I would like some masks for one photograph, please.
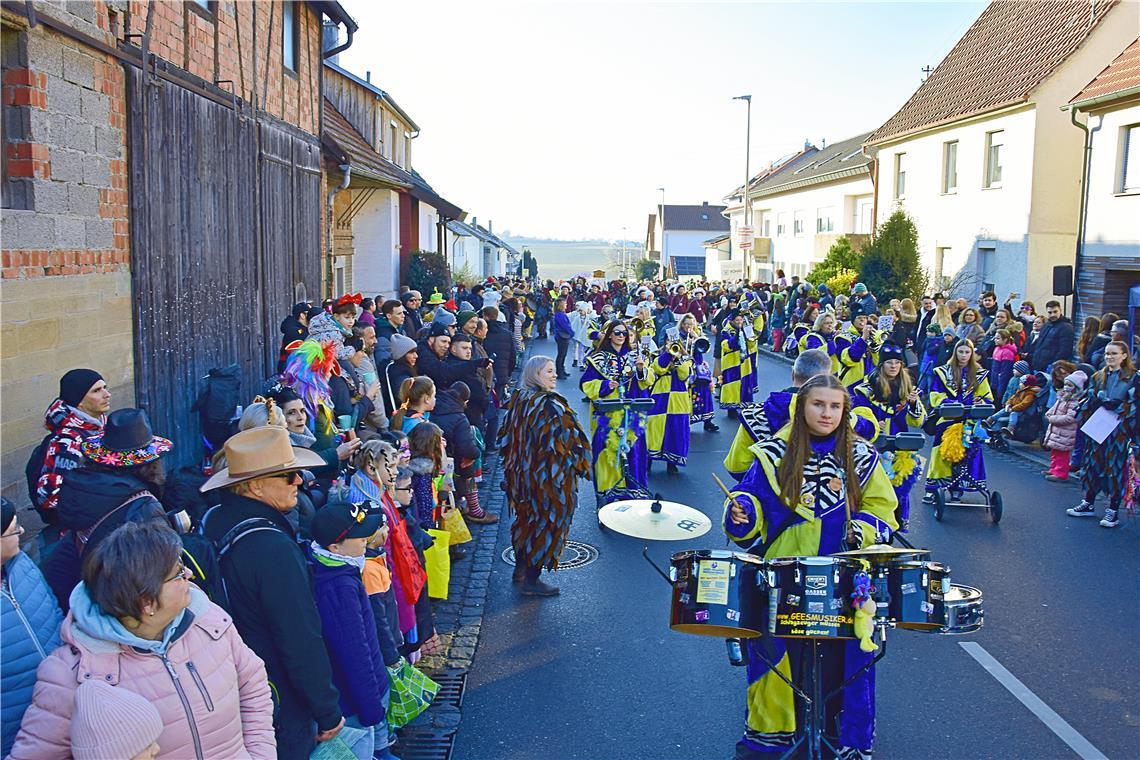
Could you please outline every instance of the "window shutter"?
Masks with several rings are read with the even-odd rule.
[[[1140,190],[1140,159],[1136,155],[1134,142],[1140,137],[1140,125],[1132,125],[1124,130],[1123,136],[1124,140],[1121,173],[1121,190],[1124,192]]]

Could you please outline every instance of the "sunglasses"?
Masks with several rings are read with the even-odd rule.
[[[612,332],[613,337],[614,336],[624,336],[628,335],[628,332],[623,330],[620,331],[616,330]]]
[[[304,482],[303,477],[299,471],[292,471],[286,473],[270,476],[272,478],[277,478],[286,480],[287,484],[292,485],[299,485]]]

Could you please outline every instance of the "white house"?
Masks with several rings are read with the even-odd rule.
[[[729,231],[729,224],[722,214],[725,207],[704,202],[699,205],[659,205],[656,214],[649,216],[652,228],[647,235],[647,249],[660,251],[661,273],[674,276],[705,276],[705,253],[704,242],[716,233],[725,233]]]
[[[811,145],[789,159],[777,164],[750,183],[748,195],[755,243],[747,256],[749,277],[754,280],[773,281],[777,270],[782,270],[786,276],[805,276],[814,264],[822,260],[833,243],[844,234],[858,243],[870,235],[873,227],[873,189],[868,157],[863,154],[862,146],[868,132],[818,149]],[[743,222],[744,206],[738,202],[727,209],[734,235]]]
[[[875,160],[877,220],[883,220],[898,206],[916,221],[922,258],[935,288],[972,299],[986,289],[1042,302],[1053,295],[1053,266],[1074,264],[1077,237],[1083,137],[1060,107],[1134,39],[1140,20],[1140,5],[1134,2],[993,2],[902,108],[869,136],[865,147]]]
[[[1083,115],[1088,137],[1089,159],[1083,184],[1085,211],[1078,254],[1077,317],[1099,316],[1107,311],[1126,316],[1129,288],[1140,283],[1140,117],[1140,38],[1132,42],[1116,59],[1072,98],[1069,106],[1076,122]]]
[[[481,280],[491,276],[502,277],[509,271],[516,271],[521,261],[521,253],[493,233],[491,229],[482,227],[474,216],[469,223],[451,219],[447,224],[447,250],[448,262],[452,272],[466,271],[473,280]]]

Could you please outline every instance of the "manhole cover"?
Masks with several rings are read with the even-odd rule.
[[[579,568],[594,562],[599,556],[598,550],[594,547],[584,543],[568,540],[559,558],[559,570],[565,570]],[[513,567],[516,563],[514,548],[508,548],[502,552],[502,560]]]

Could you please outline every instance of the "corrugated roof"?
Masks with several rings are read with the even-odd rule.
[[[729,220],[722,216],[725,206],[705,204],[698,205],[664,205],[662,220],[664,230],[671,231],[688,230],[697,231],[721,232],[730,230]]]
[[[361,171],[366,177],[397,188],[412,188],[412,178],[397,166],[375,151],[363,136],[354,128],[329,99],[323,99],[324,131],[350,158],[355,171]]]
[[[704,256],[671,256],[669,260],[674,271],[675,276],[704,276],[706,263]]]
[[[988,6],[940,64],[896,114],[871,134],[867,142],[873,144],[913,133],[926,128],[1022,102],[1076,50],[1088,35],[1115,6],[1118,0],[1102,0],[1090,4],[1090,0],[1000,0]]]
[[[1073,104],[1103,97],[1140,87],[1140,37],[1130,45],[1069,102]]]
[[[819,150],[804,154],[789,162],[750,189],[750,198],[764,197],[807,185],[811,185],[862,174],[869,174],[869,158],[862,153],[862,146],[870,133],[862,133]]]

